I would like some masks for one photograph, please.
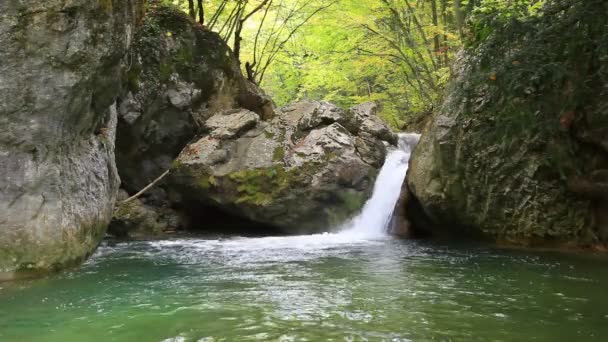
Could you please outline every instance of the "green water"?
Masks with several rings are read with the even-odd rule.
[[[81,268],[45,279],[0,285],[0,341],[405,341],[608,341],[608,259],[599,257],[493,250],[485,247],[432,244],[426,242],[345,240],[339,235],[307,237],[216,240],[190,239],[160,242],[136,242],[105,245]]]

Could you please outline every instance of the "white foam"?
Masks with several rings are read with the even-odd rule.
[[[399,148],[389,152],[385,162],[377,178],[371,198],[365,205],[360,214],[353,219],[343,227],[340,235],[344,237],[375,239],[379,239],[388,237],[387,231],[394,212],[394,209],[401,193],[401,189],[408,169],[409,161],[412,150],[420,138],[419,134],[400,134],[399,139]]]

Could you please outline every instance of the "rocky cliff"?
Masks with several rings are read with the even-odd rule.
[[[119,182],[114,161],[114,141],[117,110],[115,104],[121,81],[121,62],[130,44],[142,11],[142,0],[109,1],[99,0],[0,1],[0,123],[0,278],[12,278],[17,271],[29,272],[52,270],[81,261],[92,252],[102,238],[110,218]]]
[[[159,6],[149,8],[129,55],[129,64],[125,77],[127,93],[120,99],[118,108],[117,161],[124,187],[130,191],[138,191],[169,168],[173,160],[188,142],[196,136],[205,120],[218,111],[242,107],[254,111],[263,117],[272,115],[273,108],[271,100],[252,84],[248,83],[241,73],[239,66],[230,49],[217,33],[209,31],[194,22],[182,11],[172,6]]]
[[[435,225],[430,230],[436,234],[474,235],[521,244],[550,243],[588,245],[608,241],[608,221],[605,216],[608,209],[608,108],[608,5],[603,1],[556,1],[547,5],[541,14],[526,21],[515,21],[491,33],[490,37],[479,45],[469,47],[460,57],[455,66],[456,77],[441,109],[426,128],[411,162],[408,178],[409,187]]]
[[[245,79],[231,51],[216,33],[210,32],[176,8],[151,3],[144,18],[142,1],[14,1],[0,3],[0,170],[0,280],[61,269],[80,262],[92,253],[103,237],[113,214],[112,234],[129,235],[133,229],[157,233],[192,227],[206,229],[215,225],[212,216],[221,211],[220,224],[235,217],[246,221],[249,228],[259,224],[292,233],[325,231],[357,212],[370,194],[375,177],[384,160],[386,144],[396,144],[396,137],[376,115],[377,105],[370,103],[345,110],[324,102],[306,101],[278,110],[262,90]],[[168,170],[170,175],[140,198],[115,208],[116,198],[125,199]],[[124,191],[119,192],[120,177]]]
[[[371,190],[377,171],[384,161],[385,147],[383,142],[396,144],[396,137],[376,115],[377,105],[368,104],[345,110],[324,102],[306,101],[281,109],[274,108],[272,101],[256,86],[245,79],[231,51],[218,35],[195,23],[181,11],[167,6],[159,6],[149,10],[135,41],[127,82],[128,91],[118,105],[117,163],[124,189],[132,195],[169,169],[169,176],[137,200],[118,206],[109,232],[119,236],[155,235],[186,229],[226,231],[227,225],[237,225],[240,233],[250,233],[259,225],[289,233],[326,231],[360,209]]]

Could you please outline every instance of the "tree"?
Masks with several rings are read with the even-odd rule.
[[[310,2],[301,3],[296,1],[289,4],[284,1],[280,1],[274,9],[274,22],[268,27],[266,20],[272,7],[273,0],[271,0],[268,5],[262,17],[255,36],[252,55],[252,62],[246,64],[246,70],[248,78],[251,82],[258,84],[262,82],[267,71],[277,57],[279,53],[283,52],[285,46],[303,26],[307,24],[314,16],[336,4],[338,1],[334,1],[318,5]]]
[[[188,0],[188,12],[190,16],[193,20],[196,20],[196,16],[194,4],[194,0]]]
[[[205,21],[205,15],[203,3],[203,0],[197,0],[198,10],[199,19],[199,23],[202,25],[204,25]]]

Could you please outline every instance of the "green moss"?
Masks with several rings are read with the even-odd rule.
[[[177,53],[174,56],[174,60],[177,64],[178,66],[185,67],[190,67],[192,63],[193,58],[194,58],[192,46],[187,44],[183,44],[181,49],[179,49]]]
[[[171,65],[167,64],[160,64],[159,67],[159,76],[161,81],[165,82],[169,81],[170,78],[173,73],[173,68]]]
[[[114,217],[122,219],[133,217],[135,214],[136,209],[137,211],[137,206],[136,201],[131,201],[130,203],[122,204],[117,205],[117,206],[114,212]]]
[[[536,140],[552,167],[559,169],[562,175],[584,172],[579,161],[580,152],[568,145],[571,135],[571,126],[578,121],[588,120],[590,113],[602,112],[602,86],[608,74],[606,65],[608,34],[605,16],[592,16],[574,28],[571,22],[576,22],[587,13],[606,11],[608,7],[603,1],[583,1],[561,2],[549,2],[535,15],[518,15],[508,12],[489,12],[483,15],[479,12],[471,21],[474,31],[479,30],[468,45],[468,66],[467,75],[452,86],[452,102],[446,104],[445,111],[456,111],[463,103],[467,103],[466,113],[473,117],[484,115],[486,129],[478,137],[487,141],[502,141],[500,152],[508,159],[523,141]],[[553,13],[560,13],[563,19],[555,22]],[[505,13],[512,15],[506,19]],[[561,148],[552,148],[558,144]]]
[[[182,167],[182,164],[179,159],[175,159],[172,163],[171,165],[171,169],[178,169]]]
[[[304,170],[298,169],[286,170],[281,166],[273,166],[273,167],[249,170],[244,170],[230,174],[229,179],[236,184],[236,190],[238,193],[237,203],[250,203],[256,205],[266,205],[282,195],[287,191],[306,183],[306,174],[311,174]]]
[[[337,226],[342,224],[349,219],[353,217],[356,213],[362,209],[367,199],[366,193],[350,190],[340,192],[338,201],[340,205],[335,205],[331,207],[331,210],[327,210],[326,213],[330,225]]]
[[[126,73],[126,75],[127,89],[133,92],[135,92],[139,91],[140,87],[140,80],[141,66],[138,64],[134,64]]]
[[[329,152],[324,155],[324,157],[326,161],[330,161],[336,158],[337,158],[337,154],[336,153],[332,151],[333,152]]]
[[[273,161],[281,161],[284,159],[285,155],[285,149],[281,146],[280,146],[276,148],[275,149],[273,153]]]
[[[204,176],[199,177],[198,182],[198,186],[204,189],[208,189],[212,186],[211,185],[209,181],[209,177],[206,175],[202,175]]]
[[[355,191],[345,191],[340,194],[340,198],[344,206],[345,210],[352,213],[361,209],[365,203],[366,199],[367,199],[364,193],[359,192]]]
[[[99,3],[99,5],[103,12],[109,14],[113,11],[113,5],[112,0],[100,0]]]

